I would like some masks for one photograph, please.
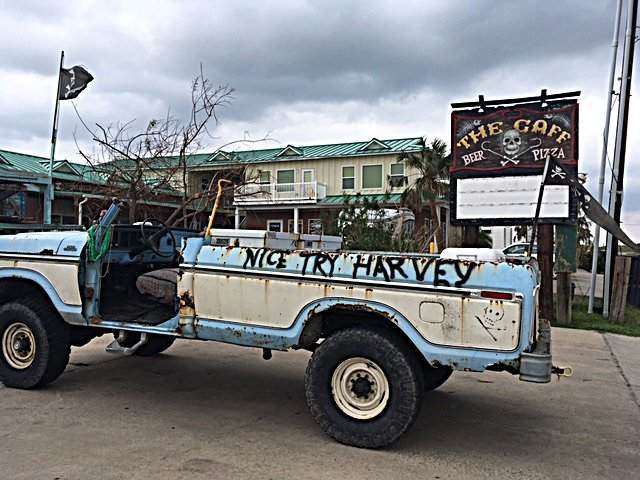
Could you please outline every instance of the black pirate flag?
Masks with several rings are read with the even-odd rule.
[[[74,99],[85,89],[89,82],[93,81],[93,76],[84,68],[80,66],[75,66],[69,69],[60,69],[60,84],[59,99],[62,100]]]

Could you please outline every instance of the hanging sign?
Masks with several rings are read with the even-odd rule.
[[[493,108],[452,111],[452,165],[450,171],[453,176],[493,176],[529,174],[538,174],[542,172],[547,156],[551,156],[556,160],[572,170],[577,172],[578,154],[578,103],[574,100],[555,101],[544,106],[540,102]]]

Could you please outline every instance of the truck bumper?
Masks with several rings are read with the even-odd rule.
[[[520,356],[520,380],[537,383],[546,383],[550,382],[553,368],[552,364],[551,347],[551,330],[549,321],[541,317],[538,327],[538,336],[535,348],[532,352],[523,352]]]
[[[522,353],[520,357],[520,373],[519,380],[524,381],[538,383],[550,383],[553,366],[552,365],[552,357],[550,353],[533,353]]]

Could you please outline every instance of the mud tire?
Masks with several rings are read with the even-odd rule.
[[[26,326],[35,340],[35,352],[32,360],[26,368],[16,369],[10,363],[2,347],[0,350],[0,381],[7,387],[22,389],[34,389],[51,383],[61,375],[68,364],[70,352],[70,328],[48,302],[44,298],[34,297],[17,301],[13,301],[0,306],[0,342],[4,339],[6,331],[19,323]]]
[[[310,360],[305,374],[305,386],[307,403],[313,417],[325,433],[341,443],[362,448],[381,448],[393,443],[411,427],[418,415],[424,391],[424,376],[421,365],[415,354],[403,339],[386,330],[355,327],[336,332],[321,343]],[[352,358],[362,358],[374,362],[384,374],[388,382],[388,398],[385,409],[373,418],[364,420],[354,418],[345,413],[344,408],[338,406],[336,394],[332,387],[332,380],[342,364]]]

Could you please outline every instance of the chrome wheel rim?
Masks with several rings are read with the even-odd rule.
[[[368,359],[360,357],[355,357],[342,361],[333,372],[331,383],[333,399],[340,410],[349,417],[360,420],[370,420],[378,416],[386,409],[389,399],[389,384],[386,376],[382,369],[374,362]]]
[[[34,335],[27,325],[18,322],[10,325],[4,332],[2,338],[2,353],[7,363],[13,368],[19,370],[23,370],[31,366],[35,358],[36,350],[36,341]]]

